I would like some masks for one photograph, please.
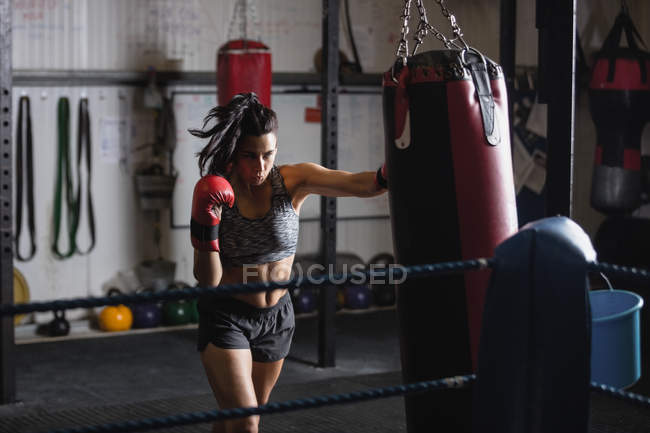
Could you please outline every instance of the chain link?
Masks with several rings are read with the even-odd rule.
[[[254,35],[252,39],[260,40],[260,22],[257,13],[256,5],[254,0],[237,0],[235,4],[232,17],[228,27],[227,40],[232,40],[234,32],[235,25],[239,23],[240,38],[249,39],[249,19],[254,30]]]
[[[448,38],[441,32],[431,25],[428,21],[423,0],[416,0],[419,16],[418,26],[414,35],[415,45],[410,55],[415,55],[418,49],[423,42],[424,38],[431,32],[448,50],[453,48],[461,50],[470,48],[464,40],[462,31],[456,20],[455,16],[449,10],[446,6],[444,0],[436,0],[441,9],[442,15],[449,20],[454,36],[452,39]],[[409,32],[409,28],[410,12],[412,0],[405,0],[404,9],[400,18],[402,21],[401,38],[396,51],[396,57],[402,59],[403,66],[407,64],[407,57],[409,53],[407,36]],[[457,41],[461,41],[462,45],[458,45]]]
[[[426,11],[423,4],[423,0],[417,0],[417,6],[420,18],[416,32],[414,36],[415,44],[411,56],[415,55],[419,46],[423,43],[423,39],[427,36],[430,25],[429,25],[427,16],[426,15]]]
[[[436,2],[440,7],[442,15],[449,20],[451,27],[455,37],[451,41],[453,42],[457,40],[461,42],[464,49],[470,48],[463,38],[463,34],[461,28],[457,23],[455,15],[448,9],[445,3],[445,0],[436,0]]]
[[[405,0],[404,10],[400,18],[402,21],[401,38],[396,51],[396,57],[401,58],[404,66],[406,66],[407,62],[408,50],[408,41],[406,37],[409,32],[408,24],[410,17],[411,0]]]

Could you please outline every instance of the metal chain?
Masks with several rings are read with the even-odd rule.
[[[248,39],[249,27],[249,20],[251,21],[252,27],[255,31],[255,39],[260,40],[260,22],[257,13],[255,1],[251,0],[237,0],[235,4],[232,17],[228,29],[227,40],[233,40],[234,27],[239,21],[240,38]]]
[[[420,17],[416,34],[414,37],[416,44],[411,55],[415,55],[418,48],[422,43],[429,31],[432,32],[437,39],[442,42],[447,49],[457,48],[458,50],[463,48],[454,42],[457,39],[449,39],[441,32],[429,24],[426,14],[426,10],[423,3],[423,0],[417,0],[417,4]]]
[[[240,4],[244,5],[240,8],[244,10],[243,11],[241,18],[242,18],[240,24],[240,34],[243,34],[244,38],[244,39],[248,39],[248,12],[249,14],[248,5],[248,0],[241,0]]]
[[[407,62],[407,57],[409,53],[408,46],[408,41],[406,37],[409,31],[408,23],[410,19],[411,0],[405,0],[404,10],[400,18],[402,21],[401,38],[396,51],[396,57],[401,58],[404,66],[406,66]]]
[[[261,23],[258,14],[257,15],[256,1],[249,1],[249,8],[250,16],[253,27],[255,30],[255,39],[261,42]]]
[[[441,32],[430,24],[427,17],[423,0],[416,0],[419,14],[419,21],[416,31],[414,35],[415,45],[410,55],[415,55],[423,41],[430,31],[447,49],[455,48],[460,50],[470,48],[464,40],[462,31],[456,21],[455,17],[444,4],[444,0],[435,0],[441,8],[442,15],[449,20],[454,34],[454,38],[448,38]],[[396,51],[396,57],[402,59],[403,66],[407,64],[407,58],[409,53],[407,36],[409,32],[410,9],[412,0],[405,0],[404,9],[400,18],[402,21],[401,38]],[[460,41],[462,46],[455,42]]]
[[[464,49],[469,49],[468,45],[463,38],[463,34],[461,28],[457,23],[455,15],[447,8],[445,4],[445,0],[436,0],[441,9],[442,15],[449,20],[452,30],[455,36],[451,41],[459,40],[463,45]]]
[[[427,16],[426,15],[426,11],[423,4],[423,0],[417,0],[417,6],[420,18],[416,32],[414,36],[415,44],[411,56],[415,55],[419,46],[423,43],[423,39],[427,36],[430,25],[429,25]]]
[[[239,11],[241,7],[242,6],[241,1],[237,0],[234,6],[233,13],[231,19],[229,23],[228,28],[226,39],[226,41],[232,40],[233,36],[235,23],[237,22],[237,18],[241,15]]]

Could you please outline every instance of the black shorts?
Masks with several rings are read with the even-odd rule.
[[[251,349],[253,362],[273,362],[284,358],[288,355],[295,326],[295,320],[292,302],[287,292],[275,305],[265,308],[258,308],[238,299],[230,297],[206,300],[200,300],[198,305],[199,317],[198,340],[197,349],[202,352],[209,342],[222,349]]]

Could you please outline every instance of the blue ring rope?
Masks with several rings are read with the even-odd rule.
[[[324,395],[281,402],[275,402],[256,407],[237,408],[220,410],[185,413],[169,416],[96,425],[51,430],[47,433],[90,433],[131,432],[144,430],[165,428],[190,424],[202,423],[240,418],[256,415],[264,415],[343,404],[386,398],[429,391],[456,388],[465,388],[476,380],[476,375],[465,375],[435,380],[371,389],[349,393]]]
[[[196,287],[161,291],[153,293],[149,292],[111,296],[67,299],[51,301],[35,302],[15,305],[11,304],[0,304],[0,317],[11,315],[78,308],[88,308],[111,305],[142,303],[169,300],[192,299],[204,294],[223,295],[264,292],[281,288],[308,287],[316,287],[324,285],[360,284],[354,281],[362,276],[369,277],[385,276],[388,271],[379,271],[375,270],[350,274],[323,275],[317,276],[320,281],[315,282],[303,277],[294,278],[290,280],[278,282],[259,282],[244,284],[229,284],[206,288]],[[472,260],[393,268],[395,277],[422,278],[436,275],[460,273],[469,270],[485,269],[493,266],[495,259],[476,259]]]
[[[318,396],[272,403],[256,407],[238,408],[220,410],[185,413],[163,417],[150,418],[89,426],[76,427],[52,430],[47,433],[91,433],[134,432],[143,430],[158,429],[184,425],[241,418],[254,415],[264,415],[343,404],[386,398],[410,394],[455,388],[465,388],[477,381],[477,376],[473,374],[416,383],[378,388],[348,393]],[[650,408],[650,398],[645,396],[628,392],[591,381],[591,389],[615,398]]]

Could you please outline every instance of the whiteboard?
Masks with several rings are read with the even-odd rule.
[[[381,94],[340,94],[339,99],[339,121],[338,128],[339,150],[339,169],[352,172],[376,170],[384,161],[384,143]],[[188,227],[193,187],[200,177],[196,155],[207,142],[189,134],[188,128],[202,128],[202,119],[216,103],[216,94],[212,92],[189,92],[177,91],[172,93],[177,129],[177,145],[172,161],[178,174],[173,196],[171,224],[173,228]],[[305,162],[321,163],[321,148],[320,123],[307,122],[305,116],[306,108],[316,108],[318,95],[313,93],[273,93],[271,103],[279,118],[277,165]],[[371,198],[337,198],[338,218],[355,218],[389,216],[387,194]],[[318,196],[309,196],[301,209],[301,218],[317,218],[320,214],[320,200]]]

